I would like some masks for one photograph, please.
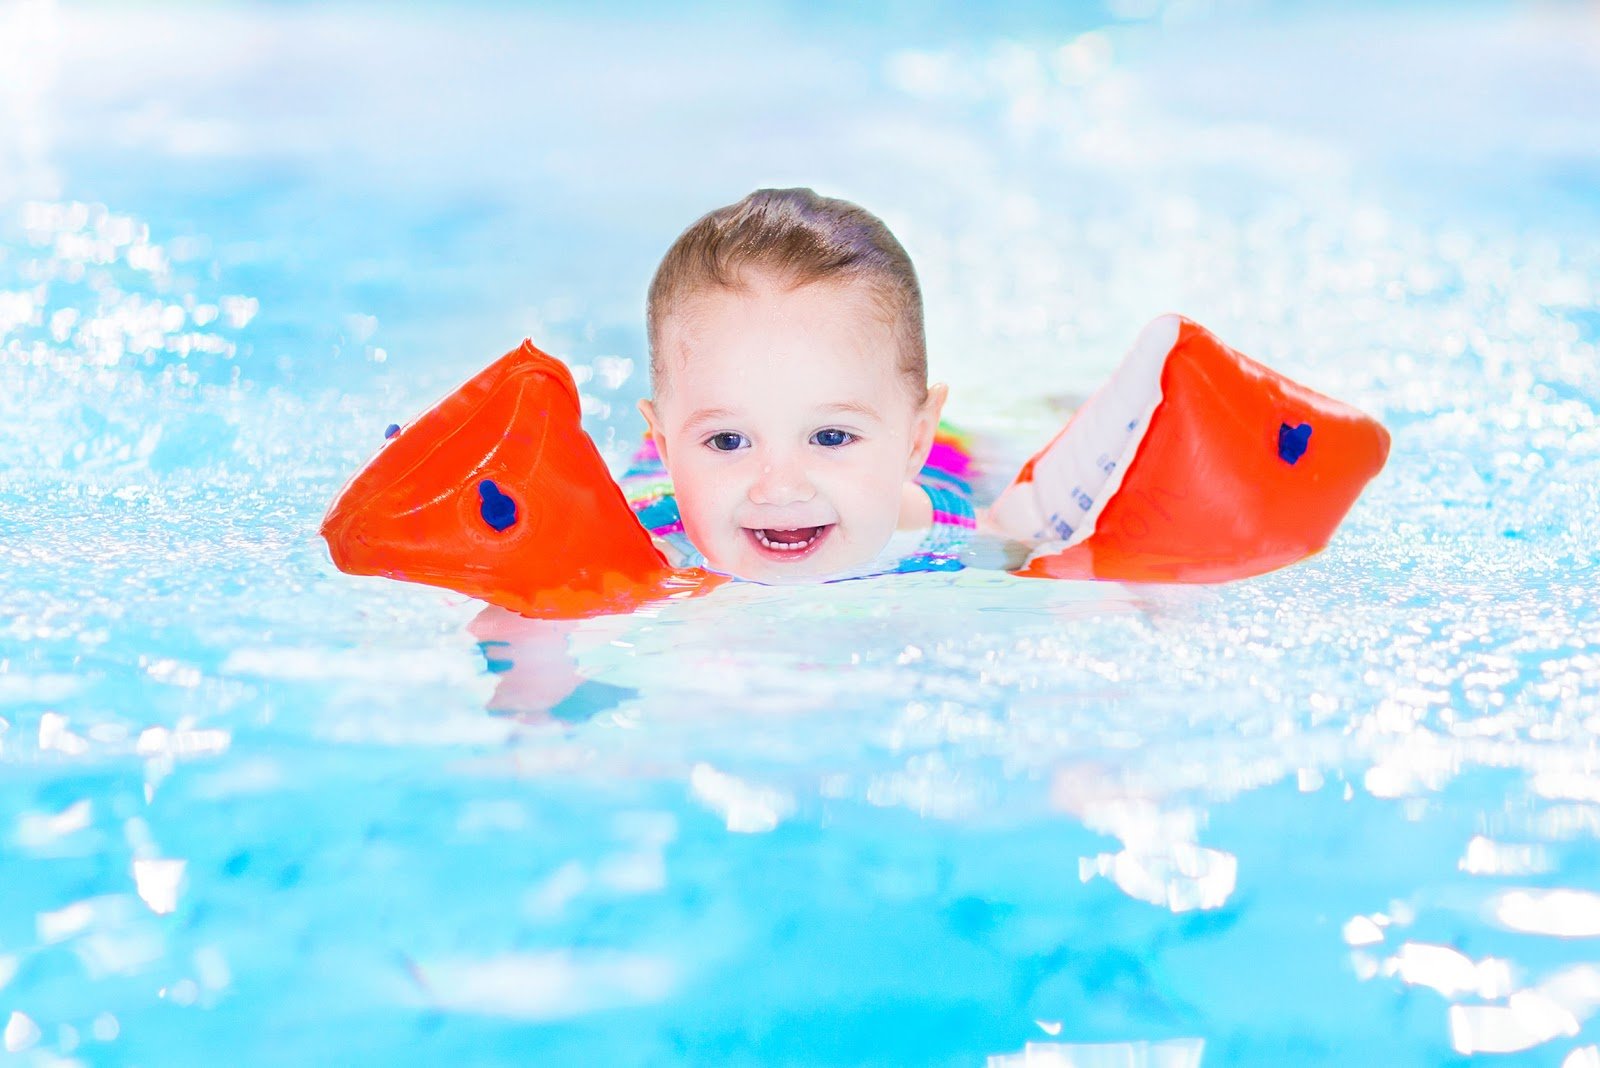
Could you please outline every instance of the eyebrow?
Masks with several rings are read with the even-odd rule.
[[[693,427],[702,423],[719,422],[731,418],[733,414],[729,409],[721,408],[706,408],[695,411],[686,421],[685,427]]]
[[[820,411],[832,413],[834,412],[856,414],[875,420],[879,418],[878,413],[873,407],[859,402],[839,402],[823,406]]]

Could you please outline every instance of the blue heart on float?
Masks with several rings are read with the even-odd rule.
[[[1311,424],[1303,423],[1293,427],[1286,423],[1280,425],[1278,436],[1278,456],[1292,466],[1307,452],[1309,439],[1312,433]]]

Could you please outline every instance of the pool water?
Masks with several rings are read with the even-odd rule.
[[[712,7],[387,8],[252,4],[134,9],[25,0],[0,9],[0,630],[0,1022],[5,1050],[24,1064],[417,1063],[1141,1066],[1462,1063],[1600,1066],[1600,18],[1590,6],[1277,7],[1135,0],[980,12],[757,5],[734,19]],[[400,422],[527,335],[575,368],[595,441],[619,465],[640,433],[644,290],[657,256],[699,212],[772,184],[807,184],[879,211],[908,246],[925,284],[933,374],[952,384],[952,418],[1019,456],[1105,375],[1146,320],[1170,309],[1198,319],[1241,350],[1382,418],[1394,454],[1327,551],[1299,566],[1226,586],[1173,587],[1031,581],[980,569],[780,590],[744,584],[623,617],[535,624],[437,590],[336,573],[314,531],[334,492]]]

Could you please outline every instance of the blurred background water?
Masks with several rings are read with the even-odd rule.
[[[1102,4],[685,6],[96,5],[17,0],[0,6],[0,1020],[4,1050],[31,1064],[332,1063],[1211,1065],[1512,1063],[1600,1066],[1600,361],[1600,11],[1588,4],[1318,5],[1122,0]],[[572,625],[533,625],[436,590],[337,574],[314,532],[324,506],[398,422],[528,335],[575,367],[591,432],[616,464],[640,432],[644,291],[657,257],[691,219],[758,186],[790,183],[857,200],[884,217],[912,252],[925,286],[933,374],[953,384],[952,417],[1022,452],[1053,428],[1055,400],[1091,391],[1148,318],[1179,310],[1255,357],[1380,416],[1394,432],[1394,455],[1328,551],[1300,566],[1230,586],[1177,588],[1038,582],[978,570],[791,590],[732,586],[704,600]]]

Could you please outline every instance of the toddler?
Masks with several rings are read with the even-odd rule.
[[[631,505],[675,565],[704,567],[764,583],[824,579],[933,566],[951,557],[974,531],[978,518],[961,479],[928,464],[948,387],[927,382],[922,300],[914,269],[903,247],[879,219],[856,205],[801,189],[764,189],[706,215],[686,230],[667,252],[648,290],[651,399],[639,402],[651,436],[622,481]]]
[[[964,456],[939,430],[947,387],[928,384],[920,291],[908,255],[880,220],[853,204],[793,189],[759,191],[694,223],[670,248],[651,283],[648,308],[652,396],[640,404],[650,435],[622,483],[630,508],[673,563],[769,583],[977,565],[1040,577],[1213,582],[1262,573],[1319,551],[1389,452],[1389,435],[1377,421],[1253,362],[1189,320],[1166,314],[1147,325],[1109,379],[982,512],[972,506]],[[579,398],[570,375],[526,341],[402,429],[336,498],[322,524],[335,564],[350,573],[387,575],[447,586],[533,615],[615,605],[630,581],[658,588],[660,559],[623,515],[600,457],[578,426]]]

